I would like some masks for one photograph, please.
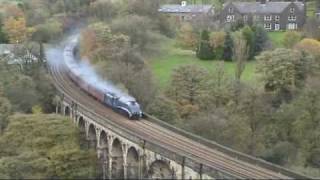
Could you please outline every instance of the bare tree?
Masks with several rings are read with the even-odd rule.
[[[249,56],[249,49],[247,42],[243,36],[244,35],[240,32],[236,32],[234,36],[234,42],[233,55],[233,59],[236,63],[235,74],[235,88],[234,86],[235,94],[235,103],[238,104],[239,100],[240,92],[241,94],[240,83],[241,77],[245,69],[246,63]]]
[[[304,36],[308,37],[309,38],[320,39],[320,34],[319,23],[320,25],[319,19],[318,21],[315,17],[312,17],[308,18],[304,26],[303,31]]]
[[[249,53],[249,48],[246,41],[243,36],[242,33],[238,32],[236,32],[234,38],[234,50],[233,48],[234,53],[233,58],[236,63],[235,76],[236,81],[240,82],[241,77],[245,69],[245,68]]]
[[[227,94],[227,88],[229,80],[229,79],[226,74],[225,66],[225,62],[224,61],[220,61],[215,65],[214,70],[215,68],[214,73],[211,79],[211,86],[210,95],[213,99],[212,102],[214,102],[215,108],[220,107],[225,101]]]
[[[5,127],[7,126],[8,122],[8,118],[11,112],[11,105],[9,100],[5,98],[1,97],[0,98],[0,135],[2,134]]]

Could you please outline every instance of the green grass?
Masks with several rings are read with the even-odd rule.
[[[316,1],[315,0],[311,0],[307,2],[307,16],[310,17],[314,17],[316,12]]]
[[[179,67],[183,65],[191,64],[193,65],[202,67],[208,70],[209,73],[214,73],[216,64],[217,65],[218,60],[209,61],[205,61],[197,59],[193,51],[186,50],[182,50],[173,46],[173,45],[169,43],[167,54],[157,57],[152,59],[151,64],[152,70],[155,77],[159,85],[162,89],[168,86],[170,82],[172,73],[174,69]],[[245,82],[254,83],[256,82],[255,67],[256,63],[254,61],[248,63],[242,78]],[[234,78],[235,63],[229,62],[225,62],[225,69],[226,73],[230,78]]]
[[[15,4],[22,3],[22,0],[0,0],[0,3],[11,3]]]
[[[283,31],[278,31],[274,32],[268,32],[268,35],[272,43],[275,48],[279,48],[284,47],[283,42],[285,32]]]
[[[183,65],[191,64],[202,67],[208,70],[209,73],[214,73],[216,64],[217,66],[217,60],[210,61],[206,61],[200,60],[196,57],[194,52],[187,50],[183,50],[178,48],[174,46],[174,41],[168,41],[164,43],[165,49],[163,55],[157,57],[152,59],[151,64],[152,70],[155,77],[160,87],[163,88],[167,87],[170,82],[172,73],[174,69],[179,67]],[[252,84],[257,84],[257,76],[255,72],[256,62],[251,60],[247,65],[244,73],[242,77],[242,81]],[[267,32],[272,44],[276,48],[280,48],[284,47],[283,42],[285,31],[279,31],[275,32]],[[235,63],[231,62],[225,62],[225,69],[226,73],[229,77],[234,78]]]

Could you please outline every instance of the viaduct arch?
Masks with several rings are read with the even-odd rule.
[[[84,143],[86,148],[94,148],[97,152],[100,178],[103,179],[174,179],[226,179],[242,177],[214,167],[202,164],[193,159],[186,154],[181,154],[177,153],[143,138],[139,138],[115,124],[106,117],[101,117],[97,114],[91,112],[64,96],[60,105],[64,115],[70,117],[79,129],[86,142]],[[246,158],[257,165],[262,162],[262,168],[266,167],[271,169],[276,172],[279,170],[278,175],[284,177],[282,173],[294,175],[291,177],[304,177],[281,168],[250,158],[231,152],[230,158],[236,154],[236,159],[241,158]],[[214,147],[218,147],[216,144]]]
[[[140,145],[135,144],[128,141],[124,138],[107,129],[98,126],[94,121],[78,112],[74,114],[72,109],[69,105],[65,105],[63,114],[68,117],[73,118],[76,125],[79,128],[81,136],[85,139],[87,148],[95,148],[97,152],[99,166],[99,170],[101,178],[108,179],[128,179],[157,178],[173,179],[173,172],[168,162],[169,161],[164,161],[155,159],[147,162],[146,158],[142,154],[144,150]],[[153,157],[157,156],[154,153]],[[149,168],[147,164],[151,165]]]

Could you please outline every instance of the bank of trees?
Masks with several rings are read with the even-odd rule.
[[[319,76],[314,68],[316,64],[313,57],[303,52],[286,49],[278,49],[264,52],[257,58],[261,86],[255,87],[234,80],[224,74],[225,69],[222,64],[217,72],[213,75],[208,74],[204,69],[194,66],[183,66],[176,69],[173,74],[172,81],[166,95],[170,101],[157,101],[152,106],[151,112],[169,122],[213,140],[232,147],[246,153],[261,157],[274,163],[291,167],[304,167],[308,169],[318,168],[319,162],[317,158],[317,154],[319,147],[318,125],[319,121],[318,105],[319,101],[318,97],[320,93],[318,86]],[[163,109],[172,109],[164,116]],[[158,103],[161,108],[157,109]]]
[[[298,50],[292,49],[277,49],[264,52],[256,57],[258,74],[260,77],[259,86],[249,85],[225,75],[225,69],[222,62],[217,68],[215,75],[210,75],[204,69],[194,66],[185,66],[177,68],[173,73],[172,82],[166,96],[172,101],[166,107],[175,107],[177,113],[173,114],[170,110],[171,118],[164,117],[169,122],[201,135],[232,147],[246,153],[261,157],[274,163],[291,167],[303,167],[309,173],[320,166],[317,155],[319,147],[319,137],[317,132],[319,127],[318,98],[320,94],[319,87],[318,58],[298,47]],[[152,112],[160,117],[163,112],[160,110]],[[171,119],[177,119],[174,123]]]
[[[64,179],[80,179],[95,178],[96,172],[96,153],[92,150],[80,149],[80,133],[73,125],[72,121],[55,115],[14,115],[9,118],[9,124],[5,131],[0,136],[0,179],[49,179],[53,178]],[[3,106],[0,107],[2,110]]]
[[[170,21],[157,12],[159,4],[157,1],[130,1],[129,5],[122,3],[120,7],[118,2],[113,3],[109,2],[109,6],[119,6],[119,13],[113,14],[113,19],[107,20],[101,17],[105,15],[99,14],[98,18],[93,20],[82,32],[81,41],[81,54],[84,58],[88,57],[99,73],[122,89],[135,97],[141,103],[143,107],[147,109],[149,105],[155,97],[156,89],[148,63],[146,58],[161,52],[161,42],[174,33],[170,27]]]
[[[311,47],[316,47],[318,42],[305,39],[299,32],[286,32],[283,43],[286,49],[275,49],[270,43],[266,32],[261,26],[253,27],[246,26],[226,32],[219,31],[211,32],[206,31],[196,32],[191,24],[182,24],[180,29],[176,33],[177,46],[194,51],[199,58],[221,60],[214,69],[214,73],[195,65],[186,65],[175,69],[171,76],[171,84],[162,91],[158,91],[154,82],[148,66],[148,57],[157,53],[161,39],[168,35],[159,29],[164,21],[149,21],[162,18],[158,15],[138,5],[142,2],[131,1],[134,5],[121,8],[122,18],[117,14],[112,15],[114,20],[107,20],[103,22],[105,29],[105,41],[99,41],[99,31],[95,30],[90,26],[83,32],[83,40],[90,50],[84,53],[104,76],[116,83],[136,97],[143,106],[144,110],[167,122],[246,153],[257,156],[278,164],[290,167],[297,167],[309,170],[318,167],[317,154],[319,150],[316,130],[318,114],[316,113],[317,99],[311,103],[303,101],[320,93],[315,87],[318,76],[317,71],[319,58],[316,51]],[[257,60],[257,73],[260,78],[255,86],[244,83],[241,79],[248,60]],[[232,78],[226,74],[225,61],[234,61],[237,70]],[[313,127],[308,138],[303,139],[302,133],[307,133],[312,123]]]
[[[263,51],[271,48],[270,40],[264,28],[258,25],[253,27],[245,26],[234,31],[227,30],[225,31],[217,31],[209,32],[209,38],[208,35],[208,31],[207,30],[199,32],[196,31],[190,23],[183,23],[177,33],[177,45],[184,49],[192,50],[197,52],[197,58],[204,60],[219,60],[232,61],[234,56],[234,48],[233,44],[237,33],[235,32],[240,32],[243,34],[243,38],[246,40],[248,48],[248,59],[251,60],[257,55]],[[291,40],[292,41],[300,41],[299,37],[292,37],[300,34],[290,33],[287,41]],[[285,42],[289,44],[288,45],[294,42]]]
[[[319,168],[319,97],[319,41],[312,39],[318,35],[314,30],[312,21],[308,22],[303,33],[287,32],[283,42],[285,49],[273,49],[264,30],[261,26],[232,28],[233,31],[204,31],[193,28],[191,24],[183,24],[176,30],[173,22],[156,12],[160,1],[132,0],[127,4],[121,1],[43,0],[25,1],[15,8],[10,7],[6,16],[2,18],[3,25],[0,29],[0,40],[15,42],[26,42],[35,41],[40,47],[32,50],[41,58],[41,44],[60,39],[63,34],[77,25],[77,20],[81,17],[84,21],[81,33],[80,56],[92,64],[101,75],[132,95],[141,103],[143,110],[165,121],[243,152],[260,157],[277,164],[305,169]],[[26,64],[26,68],[1,65],[0,102],[0,129],[10,131],[10,115],[15,111],[27,113],[37,112],[40,106],[43,112],[55,111],[52,105],[56,103],[57,99],[42,68]],[[213,73],[195,65],[188,65],[176,68],[172,74],[170,86],[160,91],[153,79],[148,60],[162,51],[161,43],[168,37],[175,38],[179,47],[194,51],[200,59],[218,59]],[[257,61],[257,72],[260,81],[253,85],[247,84],[241,80],[247,61],[254,59]],[[233,61],[236,65],[236,72],[232,78],[226,72],[225,61]],[[21,32],[18,37],[13,35],[17,31],[7,27],[15,25]],[[9,162],[15,166],[20,157],[10,157]],[[6,169],[0,177],[11,177],[11,171]],[[65,176],[55,172],[63,177],[78,178],[77,173]],[[19,174],[13,178],[30,177],[28,171],[25,176]],[[54,178],[55,174],[50,170],[49,175]],[[39,178],[48,178],[40,173]],[[91,172],[87,168],[82,172]],[[13,115],[14,119],[22,120]],[[24,169],[24,165],[18,167]],[[9,124],[9,129],[5,129]]]
[[[43,112],[46,113],[54,112],[54,106],[52,103],[52,99],[55,93],[55,90],[51,82],[50,77],[41,62],[30,62],[30,58],[25,56],[26,52],[25,48],[17,50],[22,52],[16,52],[15,57],[16,58],[22,61],[15,64],[7,64],[10,59],[3,57],[0,58],[0,82],[1,90],[0,88],[1,95],[9,100],[12,105],[13,112],[31,113],[34,106],[40,106]],[[18,55],[21,53],[21,56]]]
[[[210,59],[225,60],[216,65],[214,74],[207,74],[206,70],[196,67],[180,67],[175,70],[172,76],[172,82],[166,94],[172,101],[167,107],[175,106],[177,113],[171,117],[178,116],[177,121],[173,123],[188,130],[232,147],[239,150],[265,159],[269,161],[317,176],[316,168],[319,168],[319,137],[317,131],[319,119],[317,111],[318,96],[320,92],[318,89],[319,71],[319,42],[316,38],[318,32],[318,28],[312,28],[313,24],[308,21],[303,32],[291,31],[284,33],[284,38],[281,43],[284,48],[273,47],[268,38],[266,31],[261,26],[253,27],[246,26],[232,29],[226,32],[212,32],[209,40],[214,56]],[[183,48],[193,50],[199,53],[199,49],[207,40],[202,37],[200,32],[196,32],[192,27],[183,24],[178,34],[177,45]],[[253,85],[242,82],[240,78],[248,60],[255,60],[257,64],[256,70],[259,82]],[[196,85],[191,89],[197,89],[197,99],[202,103],[195,105],[189,101],[182,101],[175,97],[181,93],[191,88],[190,84]],[[233,61],[236,67],[234,79],[225,75],[224,61]],[[206,80],[204,85],[190,74],[196,69]],[[174,77],[185,76],[191,81],[183,86]],[[188,98],[192,98],[194,93],[185,93]],[[198,59],[206,59],[200,57],[197,53]],[[160,116],[161,112],[154,112]],[[193,35],[187,37],[186,34]],[[308,137],[303,138],[303,134]],[[205,46],[204,50],[209,49]],[[313,96],[313,100],[309,99]]]
[[[82,178],[95,177],[96,173],[95,161],[96,155],[94,151],[89,151],[84,149],[80,149],[80,138],[78,130],[73,126],[71,121],[59,116],[44,114],[42,113],[52,113],[55,109],[52,100],[55,95],[55,91],[50,78],[43,66],[42,62],[36,62],[30,63],[28,57],[25,56],[25,48],[19,48],[14,51],[16,58],[21,60],[21,64],[8,64],[9,57],[0,57],[0,159],[0,179],[35,179],[39,178],[43,179],[52,178]]]

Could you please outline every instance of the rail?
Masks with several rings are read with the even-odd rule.
[[[127,137],[138,137],[140,136],[132,132],[127,129],[120,126],[112,121],[109,120],[109,117],[103,117],[95,112],[96,111],[86,109],[85,106],[80,103],[69,95],[65,93],[61,93],[64,91],[59,86],[55,85],[55,86],[61,94],[60,95],[64,97],[63,100],[70,104],[75,103],[77,104],[77,111],[79,111],[84,115],[93,119],[95,119],[95,122],[101,126],[103,126],[111,131],[116,129],[121,131],[130,136]],[[186,157],[185,161],[188,162],[194,162],[191,164],[197,164],[201,165],[201,163],[193,159],[194,157],[187,154],[177,154],[176,152],[169,150],[169,149],[154,143],[154,142],[144,139],[145,143],[144,148],[152,147],[156,147],[157,148],[152,148],[155,153],[160,154],[161,154],[170,159],[170,158],[173,159],[177,157]],[[212,170],[212,167],[208,167],[204,164],[204,168],[208,170],[206,172],[204,169],[202,173],[207,173]],[[241,177],[234,176],[225,172],[223,173],[227,174],[230,178],[237,179]],[[131,139],[130,140],[138,144],[142,142]],[[185,163],[185,166],[192,168],[189,163]],[[50,75],[54,76],[54,73]],[[163,152],[166,152],[165,156]]]
[[[151,114],[144,113],[145,117],[145,119],[162,127],[172,131],[178,134],[186,137],[200,143],[213,149],[217,150],[230,156],[237,159],[268,169],[296,179],[313,179],[310,177],[297,173],[285,168],[278,165],[273,164],[262,159],[251,156],[248,155],[232,149],[222,145],[199,136],[186,131],[176,127],[158,119],[157,118],[150,115]]]
[[[171,131],[195,141],[208,147],[216,150],[236,159],[238,159],[256,166],[264,168],[272,171],[292,178],[301,179],[309,179],[309,177],[293,172],[287,169],[282,167],[265,161],[261,159],[250,156],[240,152],[236,151],[212,141],[210,141],[201,137],[188,132],[173,126],[147,114],[145,114],[146,116],[145,120],[151,122]],[[79,104],[78,110],[80,110],[88,116],[90,117],[94,117],[100,125],[107,123],[103,120],[106,117],[102,117],[94,111],[88,111],[85,106]],[[134,135],[125,129],[118,125],[110,122],[108,124],[119,129],[129,134]],[[147,143],[153,146],[158,146],[158,148],[165,148],[154,143],[149,141]],[[191,155],[189,158],[187,154],[181,156],[183,156],[192,161],[195,159]],[[75,99],[67,94],[64,94],[69,97],[72,101],[77,102]],[[63,92],[63,89],[56,85],[57,89]],[[176,156],[174,152],[170,151],[170,155]]]

